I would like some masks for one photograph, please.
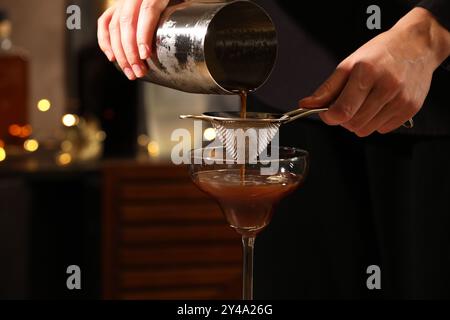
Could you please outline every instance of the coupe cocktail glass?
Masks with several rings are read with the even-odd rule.
[[[275,158],[268,157],[262,160],[239,163],[228,158],[225,149],[221,147],[211,147],[191,151],[190,175],[197,187],[213,198],[220,206],[230,226],[242,235],[243,251],[243,300],[253,300],[253,266],[254,246],[256,235],[269,224],[276,204],[282,199],[297,189],[304,180],[308,169],[308,152],[299,149],[283,147],[276,147]]]

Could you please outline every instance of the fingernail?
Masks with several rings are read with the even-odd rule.
[[[140,44],[139,47],[139,54],[141,59],[145,59],[149,58],[150,55],[150,51],[148,46],[144,44]]]
[[[135,76],[133,72],[130,68],[124,68],[123,71],[129,80],[134,80],[135,78]]]
[[[134,64],[132,67],[134,74],[138,77],[143,77],[144,75],[144,73],[142,69],[138,64]]]
[[[321,119],[325,124],[334,126],[336,125],[329,117],[328,112],[323,112],[319,114],[319,116]]]
[[[307,97],[305,98],[301,99],[299,103],[300,107],[307,108],[312,108],[316,107],[313,102],[316,100],[314,97]]]
[[[112,62],[114,59],[114,55],[111,53],[113,52],[111,52],[107,50],[106,52],[105,50],[105,54],[110,62]]]
[[[301,98],[300,103],[306,103],[312,100],[312,97],[306,97],[302,99]]]

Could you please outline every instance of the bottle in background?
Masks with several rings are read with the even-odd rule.
[[[6,12],[0,9],[0,139],[4,141],[7,145],[22,145],[24,140],[31,134],[31,128],[28,124],[28,112],[27,108],[28,100],[28,60],[24,51],[14,46],[11,40],[12,24]]]

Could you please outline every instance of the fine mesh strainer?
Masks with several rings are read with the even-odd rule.
[[[282,114],[255,112],[247,112],[245,118],[241,117],[239,112],[208,112],[201,115],[181,115],[180,119],[196,119],[210,122],[216,131],[216,135],[225,147],[228,153],[236,160],[239,154],[239,148],[245,148],[244,154],[251,159],[256,159],[267,147],[272,140],[276,135],[281,125],[286,124],[295,120],[301,118],[314,114],[320,113],[328,110],[328,108],[312,109],[301,108]],[[253,129],[257,136],[257,146],[248,149],[245,141],[243,145],[238,143],[238,139],[239,129],[246,133],[249,129]],[[414,125],[412,118],[402,126],[411,129]]]
[[[250,159],[254,159],[264,151],[276,135],[281,125],[309,115],[319,113],[328,110],[328,108],[320,109],[297,109],[284,114],[280,114],[256,112],[247,112],[245,118],[241,117],[239,112],[208,112],[201,115],[181,115],[180,119],[196,119],[210,122],[215,130],[217,136],[228,152],[233,159],[238,159],[239,152],[239,148],[245,148],[245,153]],[[244,133],[248,133],[251,128],[256,136],[257,145],[253,148],[245,144],[249,143],[244,140],[244,144],[239,144],[239,134]]]

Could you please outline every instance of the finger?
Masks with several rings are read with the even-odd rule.
[[[350,72],[349,68],[343,67],[338,67],[330,77],[316,90],[312,96],[302,99],[299,103],[300,108],[318,108],[326,106],[332,102],[337,98],[347,82]]]
[[[116,7],[109,7],[102,15],[98,20],[97,36],[98,40],[99,46],[104,53],[110,61],[114,61],[115,58],[111,46],[109,28],[110,23]]]
[[[353,68],[347,83],[337,99],[330,108],[329,111],[321,113],[320,116],[324,122],[330,125],[340,125],[350,121],[363,104],[370,92],[374,84],[377,77],[373,66],[367,63],[357,63]]]
[[[382,134],[386,134],[387,133],[395,130],[402,126],[406,121],[402,119],[404,118],[402,117],[396,116],[394,117],[393,117],[381,126],[377,131]]]
[[[139,56],[137,42],[136,38],[137,26],[138,15],[142,0],[128,0],[123,3],[120,15],[120,30],[122,46],[129,64],[131,66],[134,73],[137,77],[143,77],[145,74],[145,67],[141,60]]]
[[[168,4],[168,0],[154,1],[156,0],[143,0],[141,5],[140,10],[137,29],[137,40],[139,51],[140,58],[144,60],[150,58],[151,54],[152,43],[155,31],[160,18],[162,12]]]
[[[400,88],[397,84],[394,79],[390,79],[385,77],[377,81],[377,82],[372,89],[364,103],[350,121],[349,121],[342,126],[353,132],[357,132],[368,124],[380,111],[380,110],[396,96]]]
[[[390,119],[380,126],[377,130],[379,133],[384,134],[395,130],[407,123],[416,115],[419,110],[421,105],[413,102],[406,103],[399,98],[397,105],[401,106],[396,108],[398,109],[397,115],[395,115]]]
[[[119,20],[121,7],[122,2],[118,3],[116,11],[115,11],[110,23],[109,28],[111,42],[111,46],[119,66],[123,71],[126,76],[131,80],[135,80],[136,77],[129,64],[123,49],[121,40],[120,29],[120,24]]]
[[[379,113],[365,126],[361,129],[355,132],[358,136],[363,137],[367,136],[371,134],[376,131],[379,131],[381,133],[386,133],[391,131],[399,127],[411,118],[417,113],[418,109],[411,102],[404,98],[402,93],[399,93],[392,101],[385,105]]]
[[[385,123],[391,119],[396,112],[397,106],[391,102],[384,106],[366,125],[357,131],[355,131],[355,134],[360,137],[365,137],[370,135],[376,131]]]

